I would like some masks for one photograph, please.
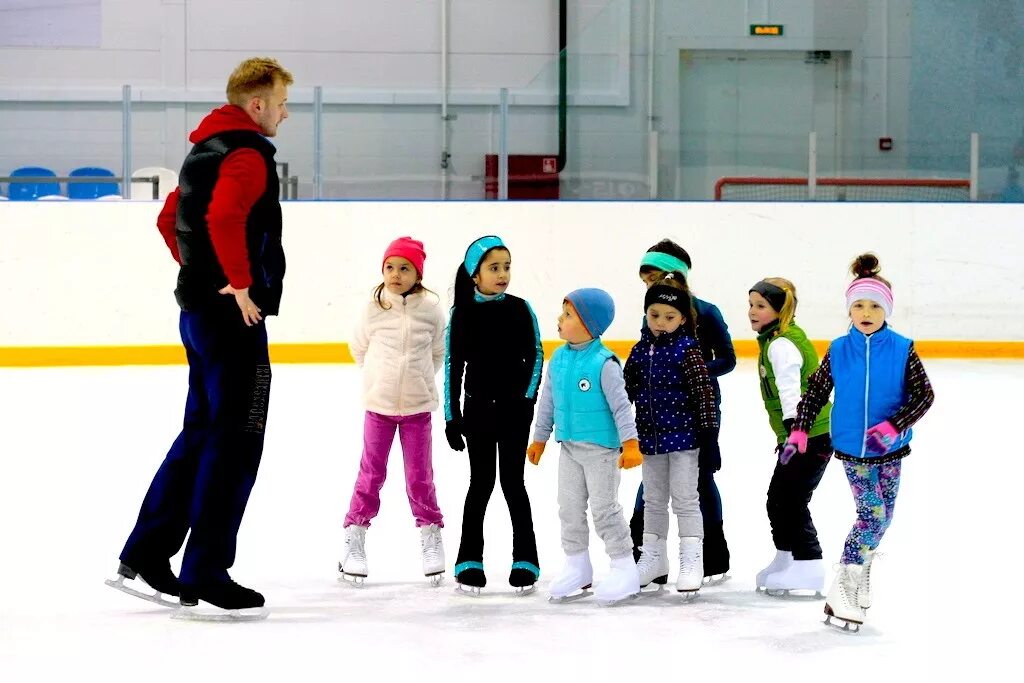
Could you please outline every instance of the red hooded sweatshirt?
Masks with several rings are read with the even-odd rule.
[[[260,153],[253,149],[239,149],[229,154],[221,164],[206,217],[213,249],[230,285],[236,289],[248,288],[252,283],[246,243],[246,222],[251,208],[266,190],[266,165]],[[225,131],[246,130],[262,133],[261,129],[240,107],[228,104],[212,111],[189,136],[190,143],[196,144]],[[180,264],[175,232],[176,211],[180,190],[176,188],[167,198],[157,220],[157,227],[176,261]]]

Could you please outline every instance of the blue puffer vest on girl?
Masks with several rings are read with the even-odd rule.
[[[642,331],[641,340],[632,348],[625,370],[627,389],[635,404],[636,420],[641,452],[645,455],[660,454],[697,448],[697,417],[692,409],[687,380],[683,372],[683,358],[687,350],[700,347],[698,342],[680,327],[674,333],[655,336],[647,327]]]
[[[555,436],[556,441],[585,442],[597,444],[609,448],[619,448],[621,444],[613,415],[601,385],[601,376],[604,365],[610,357],[618,361],[613,352],[603,345],[598,338],[583,347],[575,350],[568,344],[559,347],[552,356],[548,370],[551,377],[553,392]]]
[[[845,336],[832,341],[829,351],[835,396],[831,417],[831,437],[834,448],[841,453],[858,457],[873,457],[866,454],[866,433],[869,428],[892,417],[906,399],[904,384],[906,365],[912,341],[895,332],[886,323],[881,329],[868,337],[853,327]],[[889,453],[905,446],[911,441],[912,429],[901,433]]]

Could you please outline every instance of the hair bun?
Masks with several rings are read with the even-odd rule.
[[[877,256],[871,253],[865,253],[856,257],[851,265],[850,269],[855,278],[867,278],[877,276],[880,272],[880,265]]]

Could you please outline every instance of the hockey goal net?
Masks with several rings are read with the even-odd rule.
[[[715,183],[715,201],[832,201],[871,201],[892,202],[907,201],[930,202],[953,202],[970,201],[970,183],[969,179],[845,178],[817,177],[813,193],[807,177],[723,177]]]

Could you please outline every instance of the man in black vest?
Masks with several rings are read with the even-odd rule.
[[[228,80],[228,104],[212,111],[189,137],[194,146],[182,164],[178,189],[169,195],[156,224],[180,268],[175,295],[181,310],[179,327],[189,366],[189,389],[182,429],[150,485],[135,526],[121,554],[118,579],[107,583],[140,597],[167,604],[160,594],[180,597],[180,604],[189,608],[201,600],[238,616],[266,616],[262,594],[234,583],[227,572],[234,562],[237,532],[262,456],[271,377],[264,317],[278,312],[286,263],[281,243],[282,221],[274,145],[268,140],[288,114],[285,102],[292,75],[271,58],[253,58],[239,65]],[[169,559],[179,551],[189,531],[179,579],[171,571]],[[140,577],[157,595],[132,590],[124,581]]]

